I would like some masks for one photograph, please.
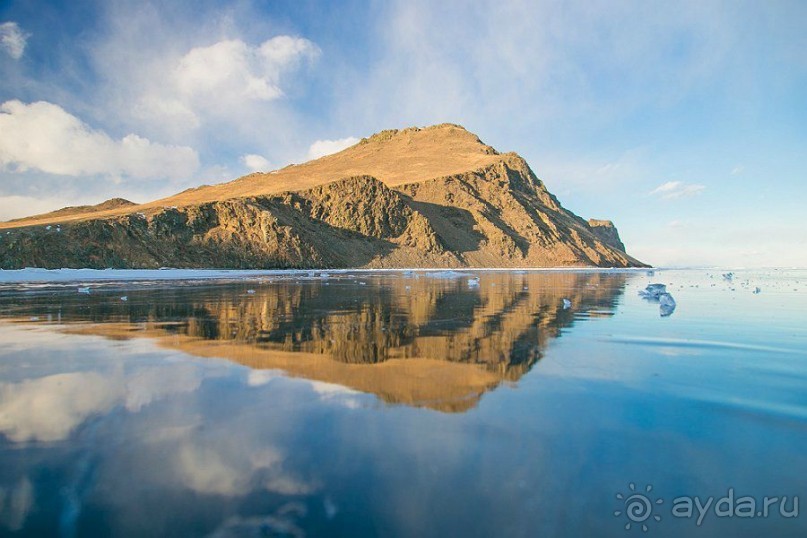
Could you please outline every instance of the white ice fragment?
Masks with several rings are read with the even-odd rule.
[[[45,229],[49,231],[49,229],[50,231],[52,227],[51,225],[47,225],[46,227],[45,225]]]
[[[640,290],[639,295],[646,298],[659,299],[660,295],[666,293],[666,285],[658,283],[652,283],[646,286],[645,290]]]
[[[246,293],[251,295],[256,293],[254,289],[248,289]]]
[[[78,293],[83,294],[89,294],[90,292],[90,288],[88,287],[79,287],[77,290]]]
[[[467,282],[468,287],[471,288],[475,288],[479,287],[479,280],[478,276],[473,278],[469,278]]]
[[[41,319],[37,316],[31,316],[30,319],[30,321],[38,321]]]
[[[120,299],[123,303],[124,302],[128,301],[128,296],[121,296]]]
[[[676,307],[676,303],[672,295],[668,293],[663,293],[658,297],[660,309],[660,315],[663,317],[667,317],[673,313]]]
[[[565,298],[562,300],[563,309],[566,310],[570,308],[571,308],[572,304],[570,300]]]

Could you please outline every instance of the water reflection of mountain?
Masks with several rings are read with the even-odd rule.
[[[473,407],[481,395],[504,381],[516,381],[540,359],[546,344],[585,312],[591,317],[610,314],[624,287],[626,275],[617,273],[480,273],[477,286],[470,275],[445,278],[423,275],[346,275],[302,281],[280,279],[272,282],[131,291],[125,304],[111,291],[85,296],[61,294],[0,301],[3,317],[35,317],[70,323],[69,331],[125,338],[144,336],[156,339],[161,345],[197,355],[222,357],[253,368],[285,370],[289,375],[338,384],[374,394],[389,402],[429,407],[446,411],[460,411]],[[563,309],[563,299],[571,300],[571,308]]]

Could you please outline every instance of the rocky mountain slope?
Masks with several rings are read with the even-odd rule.
[[[562,207],[519,155],[512,153],[500,154],[460,126],[445,124],[422,129],[380,132],[339,153],[272,172],[252,174],[224,184],[195,188],[149,204],[134,205],[118,199],[94,206],[74,208],[0,224],[0,268],[41,267],[150,268],[163,266],[236,268],[347,267],[522,267],[577,266],[626,267],[644,265],[628,255],[611,221],[585,221]]]

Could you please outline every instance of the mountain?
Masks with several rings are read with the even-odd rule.
[[[611,221],[586,221],[563,208],[518,154],[498,152],[458,125],[443,124],[432,127],[382,131],[339,153],[272,172],[251,174],[227,183],[190,189],[171,197],[136,206],[118,199],[94,206],[72,208],[0,224],[0,268],[40,267],[151,268],[164,266],[237,268],[416,267],[527,267],[572,266],[627,267],[645,265],[628,255]]]

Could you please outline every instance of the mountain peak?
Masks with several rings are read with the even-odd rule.
[[[477,150],[484,154],[491,155],[499,155],[495,149],[483,143],[478,136],[458,124],[448,123],[443,123],[425,127],[410,127],[402,129],[394,129],[384,130],[362,139],[358,145],[397,143],[401,143],[409,145],[414,142],[418,142],[436,145],[459,146],[472,151],[475,145]]]

